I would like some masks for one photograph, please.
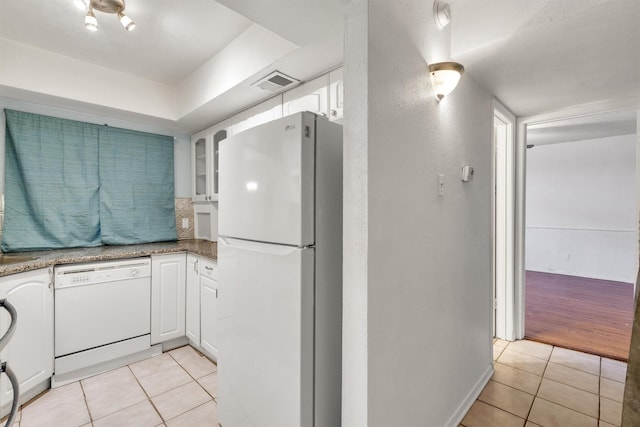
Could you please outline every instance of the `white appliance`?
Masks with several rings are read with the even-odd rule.
[[[125,361],[137,359],[147,355],[151,351],[150,338],[150,309],[151,271],[150,258],[145,258],[59,266],[54,268],[54,295],[55,299],[54,350],[55,355],[53,385],[58,386],[125,363],[118,363],[119,358]],[[138,357],[129,357],[138,353]]]
[[[299,113],[239,133],[220,143],[219,222],[218,259],[219,266],[218,371],[218,411],[222,427],[328,427],[340,425],[341,406],[342,247],[342,127],[311,113]]]

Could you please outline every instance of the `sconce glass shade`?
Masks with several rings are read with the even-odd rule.
[[[465,67],[460,64],[455,62],[442,62],[429,65],[429,70],[433,87],[438,101],[442,100],[443,98],[454,90],[458,84]]]
[[[118,12],[118,17],[122,25],[126,30],[131,31],[136,27],[136,25],[132,19],[123,13],[122,12]]]
[[[98,22],[95,16],[92,11],[90,9],[85,17],[85,26],[88,30],[93,31],[97,31],[98,29]]]

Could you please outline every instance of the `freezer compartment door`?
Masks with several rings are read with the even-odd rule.
[[[220,142],[219,199],[219,235],[250,240],[298,246],[305,246],[314,244],[314,168],[315,116],[310,113],[300,113],[264,124],[237,134]]]
[[[313,426],[313,327],[314,249],[303,249],[221,238],[218,249],[219,275],[219,302],[218,407],[220,423],[224,426],[260,427]]]

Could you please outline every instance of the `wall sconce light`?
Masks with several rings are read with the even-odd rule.
[[[431,81],[434,88],[437,100],[441,100],[455,89],[459,81],[464,70],[464,68],[461,64],[454,62],[440,62],[440,63],[429,64],[429,70],[431,77]]]

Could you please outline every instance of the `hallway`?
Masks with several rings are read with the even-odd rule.
[[[626,367],[626,363],[593,355],[526,340],[512,342],[494,340],[493,351],[495,373],[461,423],[462,427],[536,427],[603,427],[620,426]]]

